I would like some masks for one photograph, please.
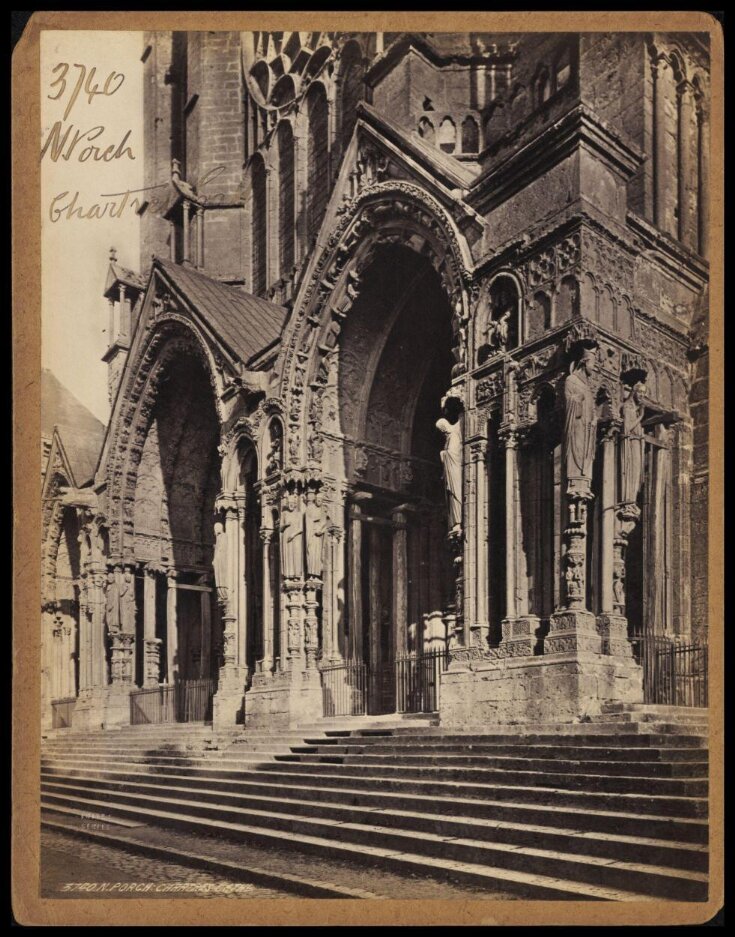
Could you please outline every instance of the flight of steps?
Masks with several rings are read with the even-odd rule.
[[[453,731],[438,726],[435,719],[328,720],[289,731],[213,733],[211,726],[131,727],[117,731],[47,737],[42,748],[42,811],[47,820],[87,815],[206,833],[273,848],[286,848],[377,867],[536,898],[634,900],[650,897],[703,902],[707,896],[707,825],[708,761],[705,714],[652,707],[619,707],[588,723]]]

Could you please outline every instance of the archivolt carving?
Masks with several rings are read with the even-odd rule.
[[[153,411],[160,387],[177,360],[186,355],[198,358],[202,363],[212,387],[217,416],[222,420],[222,412],[219,397],[221,390],[214,373],[213,355],[196,327],[183,316],[170,314],[165,317],[139,351],[130,371],[118,419],[113,419],[114,434],[107,463],[107,487],[109,503],[110,533],[110,549],[113,554],[122,555],[125,549],[131,552],[134,526],[135,487],[144,445],[151,426]]]
[[[288,427],[287,459],[291,465],[298,464],[303,458],[300,439],[309,404],[306,399],[313,391],[305,391],[310,373],[314,383],[323,356],[336,346],[341,324],[359,293],[360,273],[372,259],[371,253],[375,246],[392,236],[428,257],[439,273],[455,314],[454,330],[460,344],[466,340],[466,324],[469,319],[468,291],[472,283],[462,244],[447,213],[435,199],[415,184],[391,181],[371,184],[346,204],[342,217],[316,262],[309,280],[295,309],[291,334],[284,357],[282,375],[282,394],[286,404]],[[459,366],[467,355],[464,348],[456,355]],[[314,348],[317,330],[322,335],[315,356]],[[420,236],[413,243],[407,233]]]

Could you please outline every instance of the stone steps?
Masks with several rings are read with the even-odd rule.
[[[395,776],[395,772],[368,772],[356,768],[348,773],[343,766],[319,765],[320,770],[293,770],[294,768],[307,769],[313,766],[263,762],[251,766],[238,761],[228,766],[202,759],[199,764],[178,765],[177,772],[183,776],[240,779],[246,776],[257,778],[260,784],[272,785],[287,778],[290,784],[309,786],[315,783],[336,788],[352,786],[363,789],[379,786],[384,790],[408,793],[424,793],[435,791],[442,796],[452,797],[456,795],[484,799],[490,788],[494,799],[503,800],[522,799],[542,803],[556,802],[564,806],[589,807],[593,809],[604,809],[609,805],[611,796],[615,796],[627,811],[666,816],[704,817],[707,812],[707,801],[704,797],[666,795],[651,792],[647,783],[635,778],[637,788],[644,788],[646,793],[630,792],[602,793],[593,786],[592,790],[518,784],[491,772],[479,783],[462,780],[446,780],[444,771],[421,772],[421,776]],[[79,762],[72,760],[43,764],[48,772],[79,767]],[[159,773],[166,765],[150,764],[143,757],[133,764],[148,769],[152,775]],[[98,762],[99,767],[116,768],[119,761]]]
[[[279,762],[353,765],[384,765],[450,768],[457,767],[478,767],[494,771],[512,770],[536,773],[543,772],[555,777],[559,773],[561,758],[535,758],[536,752],[519,750],[512,756],[496,756],[482,753],[460,754],[450,751],[422,750],[418,753],[405,754],[403,750],[374,752],[374,747],[345,748],[341,751],[325,746],[277,746],[271,745],[269,749],[218,752],[217,761],[219,765],[241,763]],[[610,761],[587,758],[563,759],[564,775],[576,773],[649,778],[706,778],[708,769],[707,759],[701,759],[701,750],[696,750],[700,755],[700,760],[637,759],[628,761]],[[212,757],[179,749],[151,752],[130,747],[105,750],[81,749],[57,753],[68,758],[71,754],[89,761],[101,755],[156,765],[210,763]]]
[[[533,802],[521,803],[521,792],[517,801],[494,800],[486,793],[486,799],[452,796],[447,814],[451,819],[456,816],[506,820],[552,827],[556,825],[589,833],[612,831],[627,835],[639,835],[653,839],[660,838],[703,845],[707,843],[707,823],[700,818],[662,817],[637,813],[625,813],[576,807],[570,808]],[[412,812],[435,813],[438,803],[436,795],[395,792],[371,789],[290,784],[284,781],[269,784],[267,798],[272,797],[290,801],[312,801],[333,806],[343,802],[382,811],[394,809]],[[232,777],[216,777],[202,769],[193,777],[188,773],[155,772],[155,779],[172,787],[191,788],[192,784],[205,785],[214,792],[233,793],[263,797],[263,786],[257,773],[234,772]],[[150,782],[152,773],[143,764],[105,768],[97,767],[43,770],[42,779],[53,782],[78,779],[100,780],[104,782]]]
[[[351,858],[442,878],[450,875],[473,887],[479,882],[533,897],[607,897],[617,901],[650,896],[703,901],[707,891],[707,744],[698,724],[628,722],[585,724],[585,732],[564,732],[552,738],[545,731],[448,733],[424,718],[416,724],[394,718],[349,730],[339,720],[299,731],[244,733],[217,738],[200,728],[196,734],[128,730],[113,737],[89,734],[65,746],[62,740],[47,740],[42,751],[42,804],[47,811],[102,813],[114,818],[231,836],[250,842]]]
[[[536,847],[543,844],[544,847],[579,855],[606,855],[629,862],[644,862],[705,872],[708,865],[707,849],[704,845],[612,833],[599,833],[592,837],[587,832],[574,829],[474,817],[450,817],[434,813],[340,804],[280,797],[276,795],[251,794],[213,790],[204,785],[178,787],[171,781],[154,783],[149,779],[137,780],[57,777],[44,782],[44,792],[59,795],[71,789],[86,796],[98,796],[102,792],[111,792],[113,797],[131,793],[154,797],[163,790],[168,799],[184,799],[237,809],[249,815],[248,822],[255,822],[252,817],[269,815],[274,811],[281,816],[326,820],[330,822],[370,824],[378,818],[382,826],[439,834],[449,838],[464,838]]]
[[[564,880],[563,890],[572,891],[571,886],[602,886],[640,894],[664,897],[676,893],[681,900],[699,900],[707,875],[671,868],[588,856],[580,857],[548,849],[442,836],[436,833],[407,831],[376,824],[338,822],[326,819],[298,818],[273,811],[246,811],[217,804],[130,792],[115,793],[107,788],[102,799],[81,796],[77,790],[67,795],[44,791],[42,806],[71,806],[74,810],[102,809],[115,815],[155,818],[160,822],[191,829],[194,825],[243,831],[245,841],[280,840],[285,834],[293,844],[302,846],[319,841],[329,844],[330,850],[375,848],[387,857],[392,853],[423,856],[431,860],[449,861],[527,875]]]
[[[216,767],[234,770],[242,766],[263,766],[270,771],[278,769],[283,773],[309,773],[316,768],[338,768],[342,777],[362,776],[366,769],[386,779],[429,780],[454,781],[488,785],[552,788],[561,791],[592,791],[609,794],[636,794],[644,784],[649,794],[673,797],[706,798],[708,787],[706,778],[676,777],[655,777],[651,774],[619,775],[596,774],[583,763],[559,771],[559,765],[552,763],[555,770],[533,768],[527,765],[517,768],[503,768],[448,765],[415,757],[417,763],[401,764],[388,755],[378,759],[356,756],[349,761],[343,756],[276,755],[268,757],[253,753],[233,758],[219,757]],[[123,756],[131,763],[144,763],[150,766],[206,767],[210,762],[209,758],[172,754],[156,755],[144,753]],[[93,756],[88,754],[82,757],[88,762]]]

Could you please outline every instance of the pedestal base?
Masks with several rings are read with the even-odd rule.
[[[130,691],[136,688],[131,684],[116,684],[103,687],[95,687],[81,692],[74,709],[71,732],[83,732],[122,727],[130,724]]]
[[[525,616],[514,619],[506,619],[502,621],[502,639],[493,656],[498,658],[509,657],[532,657],[538,640],[538,630],[540,626],[540,619],[535,616]]]
[[[602,613],[597,618],[597,630],[601,637],[602,653],[624,658],[632,658],[632,646],[628,636],[628,622],[625,616],[612,613]]]
[[[221,669],[218,682],[218,688],[213,698],[212,718],[214,731],[231,729],[241,721],[241,717],[245,687],[248,677],[248,669],[244,667],[230,666]]]
[[[549,624],[549,632],[544,641],[544,657],[550,657],[578,653],[602,654],[601,638],[597,628],[597,622],[594,614],[586,610],[568,609],[554,612],[550,617]]]
[[[498,659],[469,660],[442,674],[440,701],[440,725],[458,727],[482,725],[487,728],[500,724],[559,723],[583,721],[602,712],[604,705],[620,702],[641,702],[643,698],[641,669],[632,659],[580,652],[558,653],[551,657],[509,657]]]
[[[244,711],[245,728],[285,728],[294,727],[299,723],[315,721],[323,717],[322,681],[320,672],[315,669],[258,674],[254,676],[252,685],[245,696]]]

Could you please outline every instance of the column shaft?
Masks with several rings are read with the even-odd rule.
[[[200,593],[201,599],[201,646],[200,679],[208,679],[211,675],[211,594],[208,590]]]
[[[393,571],[393,607],[394,649],[396,657],[407,654],[408,600],[407,578],[408,570],[407,543],[407,526],[405,513],[395,510],[393,517],[392,559]]]
[[[692,214],[692,202],[689,192],[692,181],[692,173],[690,157],[690,148],[692,129],[692,88],[687,82],[683,82],[678,89],[678,178],[678,236],[680,241],[689,247],[695,247],[693,241],[696,236],[695,224]]]
[[[602,613],[612,613],[614,609],[614,593],[613,589],[614,575],[615,502],[616,482],[615,467],[616,435],[609,430],[604,437],[602,447],[601,535],[600,575],[601,607]]]
[[[348,560],[349,568],[350,592],[349,597],[350,657],[354,659],[363,659],[363,617],[362,594],[362,522],[358,516],[361,512],[360,506],[356,504],[352,506],[352,514],[350,521],[349,556]]]
[[[512,430],[506,433],[505,442],[505,491],[506,551],[506,618],[511,620],[517,616],[516,600],[516,561],[517,539],[515,498],[516,460],[516,439],[515,434]]]
[[[260,534],[262,545],[262,579],[263,601],[263,660],[262,667],[265,672],[273,669],[273,651],[274,643],[273,626],[274,622],[272,586],[271,581],[271,544],[273,533],[271,528],[261,528]]]
[[[669,169],[665,148],[665,127],[666,123],[665,108],[665,94],[664,89],[666,62],[659,60],[652,65],[654,108],[654,216],[656,226],[662,230],[666,230],[666,206],[667,176]]]
[[[166,634],[167,638],[167,683],[173,684],[179,671],[178,650],[177,594],[176,583],[176,570],[170,568],[167,572]]]

